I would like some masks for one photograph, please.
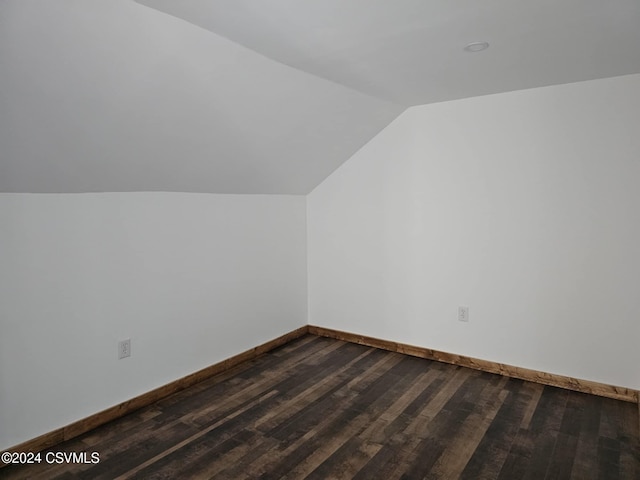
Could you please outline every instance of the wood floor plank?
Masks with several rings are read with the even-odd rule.
[[[366,370],[372,367],[377,362],[386,360],[382,356],[371,355],[372,351],[365,351],[338,368],[331,369],[328,373],[324,373],[320,378],[313,378],[298,383],[298,388],[293,389],[286,392],[287,398],[278,409],[274,409],[262,418],[255,422],[254,427],[264,432],[273,434],[277,428],[290,422],[293,415],[300,414],[309,404],[317,402],[339,390],[355,375],[359,375]],[[304,388],[306,382],[310,383]]]
[[[557,437],[555,447],[547,469],[545,480],[558,480],[570,478],[573,467],[573,463],[577,446],[578,438],[561,432]]]
[[[529,429],[520,429],[498,478],[508,480],[519,478],[528,479],[542,479],[547,475],[548,461],[554,449],[568,395],[568,391],[553,387],[546,386],[532,418]]]
[[[99,464],[12,465],[0,470],[0,478],[29,480],[209,478],[225,480],[258,479],[457,479],[489,480],[502,479],[623,479],[640,479],[639,409],[635,404],[555,388],[334,339],[306,335],[180,392],[55,447],[55,451],[97,451],[101,459]]]
[[[394,385],[410,381],[403,363],[403,356],[398,355],[393,357],[394,361],[387,370],[370,382],[362,392],[342,408],[337,416],[329,421],[325,421],[312,425],[306,425],[302,427],[303,431],[313,430],[316,434],[280,460],[271,467],[269,474],[277,478],[286,474],[291,474],[298,478],[303,478],[320,464],[340,446],[342,441],[355,434],[366,425],[371,418],[379,415],[392,400],[392,396],[387,394]]]
[[[496,386],[487,381],[484,377],[482,382],[485,386],[477,398],[474,409],[464,422],[457,435],[448,442],[445,449],[426,477],[430,480],[436,480],[448,476],[452,478],[459,478],[495,417],[507,395],[496,392]]]
[[[582,407],[584,401],[583,394],[573,392],[569,392],[556,443],[554,450],[550,459],[545,480],[556,480],[566,478],[570,478],[578,444],[578,440],[584,420],[585,411]]]
[[[531,402],[537,402],[537,398],[530,396],[526,388],[528,384],[521,381],[510,381],[500,393],[504,399],[491,424],[461,474],[460,478],[465,480],[490,479],[498,478],[500,472],[515,440],[528,411]]]
[[[453,432],[457,424],[470,413],[470,409],[466,408],[448,410],[444,407],[464,403],[467,389],[461,387],[478,374],[464,370],[457,370],[454,366],[451,371],[456,372],[450,380],[444,384],[438,392],[409,423],[402,433],[393,435],[391,439],[365,467],[364,471],[378,475],[382,478],[399,478],[404,475],[424,477],[423,473],[427,472],[440,456],[444,450],[443,444],[437,441],[435,432],[449,428]]]
[[[597,465],[594,461],[597,456],[602,399],[598,398],[585,397],[581,407],[584,411],[584,416],[579,435],[570,478],[574,480],[597,478]]]
[[[372,423],[377,421],[386,414],[391,415],[398,410],[398,403],[402,403],[401,393],[405,391],[421,377],[422,373],[419,363],[408,357],[405,357],[386,374],[397,377],[394,383],[384,376],[380,377],[368,387],[350,407],[353,411],[346,410],[339,416],[329,428],[333,427],[337,430],[331,436],[332,442],[319,442],[311,455],[307,457],[295,468],[290,473],[295,477],[303,477],[312,471],[317,472],[314,478],[325,478],[330,474],[336,474],[335,469],[340,463],[341,454],[337,451],[351,439],[355,437]],[[327,438],[326,432],[320,432],[316,439]]]
[[[159,461],[190,445],[204,436],[213,431],[219,441],[223,440],[232,436],[242,429],[242,425],[237,421],[239,416],[245,413],[257,410],[266,409],[265,402],[277,394],[277,392],[272,390],[259,398],[255,399],[238,410],[227,416],[219,420],[203,429],[199,429],[196,433],[165,449],[154,456],[149,458],[132,469],[128,470],[117,479],[127,478],[153,465]]]

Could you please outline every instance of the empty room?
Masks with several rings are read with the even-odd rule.
[[[419,0],[0,0],[0,479],[534,479],[640,479],[640,0],[483,1]]]

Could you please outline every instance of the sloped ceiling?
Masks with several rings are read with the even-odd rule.
[[[136,0],[207,29],[283,63],[376,97],[406,105],[416,105],[494,93],[640,72],[640,0],[265,0]],[[470,55],[463,50],[464,46],[473,41],[487,41],[492,46],[482,54]]]
[[[0,0],[0,192],[168,191],[228,193],[307,193],[408,106],[498,92],[640,72],[640,3],[636,0],[537,0],[434,1],[414,0],[139,0]],[[472,55],[461,50],[466,43],[487,40],[492,46],[486,51]]]

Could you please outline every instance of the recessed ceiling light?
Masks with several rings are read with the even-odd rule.
[[[474,43],[470,43],[463,48],[467,52],[473,53],[478,52],[485,50],[489,47],[489,43],[487,42],[472,42]]]

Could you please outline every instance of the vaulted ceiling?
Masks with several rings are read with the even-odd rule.
[[[536,87],[640,72],[640,0],[432,0],[55,0],[0,0],[0,192],[168,191],[230,193],[307,193],[408,106]],[[490,48],[480,53],[466,53],[462,47],[474,41],[489,41]]]

